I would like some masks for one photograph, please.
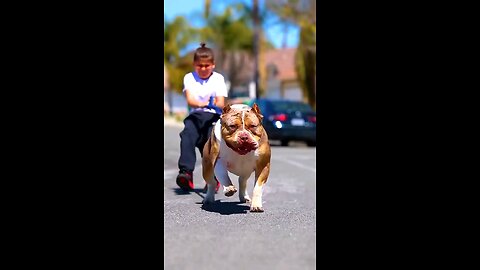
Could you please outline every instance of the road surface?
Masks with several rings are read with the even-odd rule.
[[[288,147],[272,146],[271,172],[263,192],[263,205],[265,213],[253,213],[249,211],[249,203],[239,203],[237,193],[231,197],[225,197],[221,191],[215,197],[216,202],[210,207],[203,209],[202,205],[204,181],[201,176],[201,158],[197,150],[197,164],[194,174],[195,191],[187,193],[183,192],[177,187],[175,180],[178,170],[177,164],[179,152],[181,124],[174,124],[165,122],[164,130],[164,155],[165,159],[164,184],[164,266],[166,270],[238,269],[299,270],[316,269],[316,166],[315,155],[316,149],[300,144],[292,145]],[[254,178],[253,174],[248,181],[247,191],[252,195]],[[231,174],[232,181],[238,188],[238,177]]]

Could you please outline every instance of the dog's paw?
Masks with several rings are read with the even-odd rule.
[[[207,204],[215,202],[214,201],[214,196],[205,196],[204,200],[202,202],[203,204]]]
[[[250,211],[253,212],[264,212],[262,205],[262,201],[261,197],[255,196],[254,197],[251,204]]]
[[[237,191],[236,187],[234,185],[230,185],[230,186],[224,188],[224,192],[225,196],[229,197],[235,194]]]
[[[250,209],[250,212],[264,212],[264,211],[263,207],[259,206],[254,206],[252,205]]]
[[[239,196],[239,199],[241,203],[250,203],[251,201],[250,197],[247,195],[243,196]]]

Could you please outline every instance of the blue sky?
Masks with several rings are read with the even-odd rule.
[[[187,17],[192,25],[197,27],[201,26],[201,17],[199,18],[203,12],[204,0],[164,0],[164,14],[167,20],[171,20],[177,16],[180,15]],[[268,38],[276,48],[280,48],[282,44],[284,28],[280,25],[271,25],[264,30]],[[212,13],[222,12],[228,5],[242,0],[211,0],[211,5]],[[296,47],[298,44],[298,28],[294,26],[290,26],[288,30],[287,43],[287,47]],[[261,7],[264,5],[264,1],[258,0]],[[192,46],[194,47],[198,47],[198,43]]]

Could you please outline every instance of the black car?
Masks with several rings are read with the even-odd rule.
[[[297,101],[262,99],[248,101],[247,105],[252,106],[254,102],[258,105],[264,118],[263,121],[263,125],[268,135],[269,139],[274,140],[280,140],[282,146],[287,146],[290,141],[302,141],[306,142],[308,146],[316,146],[316,113],[311,106],[305,103]]]

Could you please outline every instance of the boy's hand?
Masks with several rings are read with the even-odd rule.
[[[210,103],[211,102],[199,102],[199,107],[208,107]]]
[[[215,106],[214,102],[214,98],[212,95],[209,100],[208,107],[212,107]]]
[[[208,106],[209,102],[208,101],[204,102],[197,100],[195,96],[191,94],[192,93],[188,90],[185,91],[185,96],[187,101],[187,105],[193,108],[202,108]]]
[[[206,108],[215,109],[215,110],[217,114],[221,114],[222,112],[222,110],[214,104],[214,98],[212,95],[209,100],[209,102],[207,106],[206,107]]]

